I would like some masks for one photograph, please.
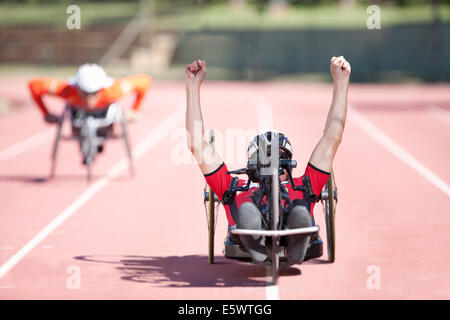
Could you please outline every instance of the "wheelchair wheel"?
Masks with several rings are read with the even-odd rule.
[[[91,162],[90,160],[87,164],[87,180],[89,183],[92,179],[92,173]]]
[[[125,147],[129,162],[129,172],[131,177],[134,177],[135,175],[135,169],[133,161],[133,153],[132,155],[131,145],[128,136],[127,129],[127,125],[125,121],[123,120],[121,121],[122,133],[122,138],[124,141]]]
[[[214,243],[216,215],[215,212],[215,195],[212,189],[207,185],[208,195],[208,263],[213,265],[214,261]],[[210,133],[209,142],[214,149],[215,137],[214,130],[211,128]]]
[[[96,153],[93,149],[97,147],[94,143],[94,134],[93,130],[89,126],[89,119],[87,119],[83,126],[82,131],[81,150],[83,157],[83,161],[86,167],[87,171],[87,180],[89,183],[92,179],[92,166]]]
[[[208,263],[213,265],[214,261],[214,247],[215,225],[215,195],[211,188],[209,186],[208,188],[209,192],[208,203],[208,246],[209,249],[208,254]]]
[[[325,217],[327,237],[328,259],[328,263],[335,263],[335,248],[336,244],[335,229],[335,215],[337,196],[337,191],[335,183],[333,170],[331,170],[330,176],[328,181],[325,187],[327,192],[328,197],[325,202]]]
[[[87,171],[87,180],[89,183],[92,179],[92,166],[94,154],[93,156],[92,151],[92,143],[91,139],[88,138],[86,142],[88,147],[87,146],[88,152],[85,159]]]
[[[62,114],[59,119],[53,146],[52,150],[51,159],[52,162],[49,177],[54,179],[56,167],[57,161],[57,155],[60,139],[61,141],[62,134],[62,130],[66,109]]]

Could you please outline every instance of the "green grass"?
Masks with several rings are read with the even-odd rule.
[[[241,8],[232,7],[226,4],[206,6],[175,7],[171,10],[157,11],[152,25],[157,29],[178,31],[208,29],[226,29],[230,30],[312,28],[358,29],[366,28],[366,21],[369,16],[366,12],[367,6],[358,5],[352,8],[342,8],[336,5],[291,7],[281,12],[273,12],[269,11],[259,12],[252,4]],[[64,2],[56,4],[22,5],[7,3],[0,4],[0,26],[37,25],[44,25],[65,27],[65,23],[68,15],[65,8],[72,3]],[[140,8],[137,2],[128,2],[94,3],[84,3],[78,4],[81,9],[81,19],[82,27],[93,24],[125,22],[130,20]],[[394,6],[381,5],[381,21],[382,27],[410,23],[426,23],[432,21],[431,5],[419,5],[402,8]],[[446,22],[450,22],[450,5],[441,6],[441,19]]]
[[[223,4],[206,7],[199,11],[190,9],[177,13],[157,17],[157,28],[164,29],[189,30],[212,29],[244,30],[249,29],[288,29],[309,28],[324,29],[328,28],[339,29],[359,29],[366,28],[366,22],[369,16],[366,11],[367,6],[356,6],[352,8],[342,8],[336,5],[295,7],[291,7],[282,12],[272,12],[268,11],[260,12],[253,6],[248,6],[238,9]],[[430,4],[403,8],[392,6],[381,6],[381,26],[388,26],[412,23],[427,23],[432,22],[432,13]],[[450,5],[441,7],[441,17],[443,21],[450,22]]]
[[[53,4],[41,4],[37,5],[33,4],[23,5],[13,4],[9,3],[5,4],[0,4],[0,26],[22,26],[31,25],[54,26],[60,26],[65,28],[67,19],[70,14],[66,13],[66,9],[71,3],[62,3]],[[81,27],[93,24],[121,22],[129,21],[137,12],[139,6],[135,3],[127,3],[84,3],[78,4],[81,11]]]

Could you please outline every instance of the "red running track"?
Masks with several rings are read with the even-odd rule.
[[[248,263],[225,259],[221,254],[226,227],[223,208],[219,214],[216,236],[216,265],[207,264],[207,226],[202,199],[203,177],[184,146],[184,85],[180,83],[156,83],[146,98],[141,121],[129,128],[135,151],[137,177],[130,178],[126,166],[122,166],[125,154],[121,140],[110,141],[94,165],[94,181],[88,185],[76,143],[68,141],[62,143],[56,177],[49,181],[50,154],[54,129],[43,123],[37,109],[31,106],[24,80],[2,82],[0,94],[3,98],[19,97],[26,107],[0,117],[0,299],[446,299],[450,298],[450,217],[449,212],[450,106],[449,85],[352,85],[349,94],[350,110],[343,140],[334,165],[339,194],[337,213],[337,258],[335,264],[326,264],[325,257],[283,270],[278,286],[269,286],[266,269]],[[299,175],[321,134],[331,99],[331,86],[327,84],[266,83],[262,84],[207,82],[202,90],[202,102],[206,128],[215,128],[219,138],[218,146],[231,169],[245,165],[246,142],[252,134],[269,126],[281,130],[292,140]],[[315,217],[324,229],[321,205],[316,205]],[[240,131],[248,135],[245,139],[232,139]],[[57,100],[49,100],[55,110],[62,107]],[[126,99],[122,103],[125,107],[131,100]]]

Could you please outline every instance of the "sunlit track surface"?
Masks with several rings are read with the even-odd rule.
[[[221,208],[216,235],[216,265],[207,265],[207,227],[202,199],[203,177],[185,147],[184,126],[184,85],[180,83],[156,83],[146,98],[141,121],[129,127],[133,147],[147,141],[146,147],[139,147],[135,178],[130,178],[126,169],[114,174],[100,189],[77,205],[73,213],[17,258],[9,269],[3,268],[46,227],[97,183],[102,182],[125,155],[121,140],[107,142],[104,154],[99,155],[93,167],[94,181],[88,185],[76,142],[62,141],[56,177],[48,181],[52,139],[41,136],[36,145],[8,155],[0,164],[0,267],[7,271],[0,276],[0,299],[41,299],[399,299],[421,299],[450,298],[450,235],[449,196],[444,192],[450,181],[450,127],[448,121],[450,110],[449,86],[351,85],[348,102],[360,118],[349,115],[342,143],[335,160],[334,169],[339,192],[337,211],[337,258],[334,264],[325,264],[325,257],[283,270],[277,287],[269,287],[266,268],[223,258],[221,253],[226,230],[225,214]],[[206,82],[202,90],[202,104],[206,129],[215,128],[218,146],[231,170],[245,165],[246,137],[239,136],[239,132],[249,135],[262,129],[275,128],[286,134],[293,144],[295,158],[299,164],[296,172],[300,175],[322,132],[331,99],[331,84],[261,83],[263,84]],[[29,100],[30,106],[0,117],[0,152],[12,148],[49,129]],[[443,182],[443,189],[438,187],[412,166],[401,160],[392,146],[381,143],[380,132]],[[11,84],[11,89],[24,100],[30,99],[25,81]],[[315,210],[316,222],[324,228],[322,208],[319,203]],[[54,110],[62,106],[53,98],[50,103]],[[129,106],[131,99],[124,99],[120,104]]]

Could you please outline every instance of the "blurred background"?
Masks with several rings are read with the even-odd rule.
[[[0,77],[46,75],[66,77],[74,74],[77,65],[87,62],[101,63],[113,77],[140,71],[149,73],[157,80],[178,80],[183,78],[183,66],[194,59],[201,58],[208,61],[209,79],[257,81],[277,80],[300,81],[329,81],[328,62],[331,55],[344,55],[352,64],[352,82],[448,82],[450,78],[450,0],[393,0],[389,1],[331,0],[111,0],[100,1],[32,0],[0,0]],[[68,29],[68,20],[72,19],[67,10],[70,5],[77,5],[80,10],[79,28]],[[380,29],[369,29],[368,24],[373,23],[373,11],[367,10],[371,4],[380,7]]]

